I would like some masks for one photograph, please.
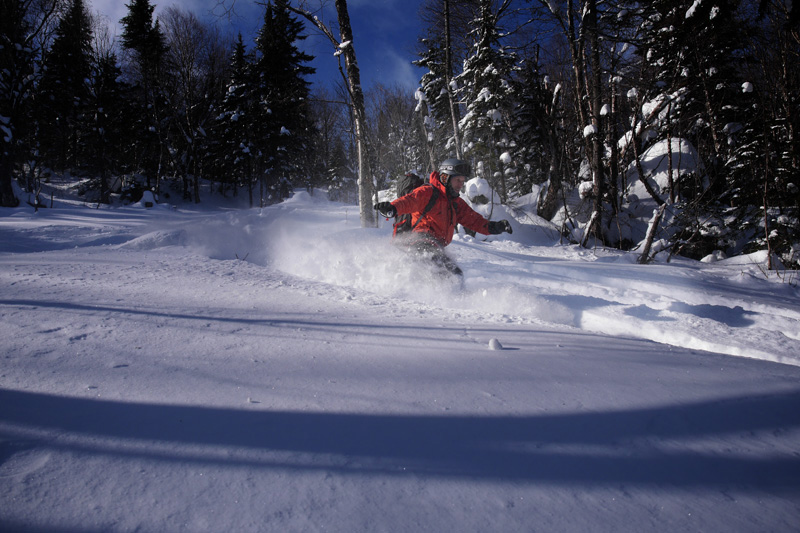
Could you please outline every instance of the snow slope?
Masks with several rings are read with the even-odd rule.
[[[791,276],[765,278],[754,258],[705,264],[687,261],[639,266],[629,254],[559,245],[547,229],[515,222],[515,234],[483,240],[460,235],[448,249],[467,274],[464,292],[437,278],[424,263],[412,269],[389,241],[390,228],[360,229],[357,209],[298,192],[292,200],[263,210],[139,208],[91,209],[62,200],[54,210],[5,209],[0,217],[0,531],[22,531],[796,531],[800,513],[800,303]]]

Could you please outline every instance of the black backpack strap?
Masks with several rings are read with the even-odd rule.
[[[427,185],[432,188],[432,193],[428,203],[423,210],[420,216],[410,229],[413,230],[417,226],[424,216],[426,216],[432,209],[434,205],[438,198],[440,191],[435,187],[431,185]]]

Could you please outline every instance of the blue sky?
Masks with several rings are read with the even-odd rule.
[[[409,63],[416,58],[414,52],[415,43],[420,33],[418,10],[422,0],[348,0],[348,8],[354,35],[353,43],[361,71],[363,86],[367,89],[376,83],[392,86],[398,85],[414,91],[423,72]],[[221,17],[222,12],[217,6],[219,0],[152,0],[156,16],[169,6],[177,5],[195,13],[202,20],[215,21],[225,32],[234,27],[242,32],[248,47],[252,47],[252,37],[263,22],[263,7],[258,5],[252,0],[236,0],[235,7],[236,15],[231,20]],[[334,79],[340,79],[337,68],[337,61],[333,54],[334,50],[329,40],[306,23],[308,37],[303,45],[308,53],[317,57],[311,65],[318,73],[309,79],[316,85],[330,85]],[[86,0],[91,10],[106,16],[113,31],[120,31],[118,22],[127,12],[126,4],[131,0]],[[326,22],[336,20],[332,0],[327,0],[329,6],[322,12],[321,19]],[[309,0],[309,6],[319,7],[321,0]]]

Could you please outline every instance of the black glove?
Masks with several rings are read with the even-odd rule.
[[[508,221],[504,219],[499,221],[490,221],[488,224],[488,230],[490,234],[494,235],[506,232],[510,234],[513,233],[512,227]]]
[[[397,211],[395,207],[389,202],[380,202],[374,205],[374,209],[384,216],[388,218],[394,217],[397,215]]]

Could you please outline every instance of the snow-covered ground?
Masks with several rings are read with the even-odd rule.
[[[137,207],[95,209],[64,200],[35,214],[31,208],[0,209],[0,530],[84,532],[261,531],[504,531],[797,531],[800,520],[800,303],[796,277],[765,276],[754,257],[707,264],[683,260],[640,266],[631,254],[559,245],[551,229],[513,221],[515,234],[484,240],[459,236],[448,249],[466,273],[465,291],[436,278],[424,263],[413,267],[389,242],[390,228],[360,229],[357,209],[300,192],[287,202],[262,210]]]

